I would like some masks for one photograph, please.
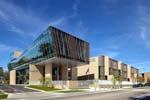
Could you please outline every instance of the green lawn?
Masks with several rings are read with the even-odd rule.
[[[0,91],[0,99],[6,99],[8,95],[3,93]]]
[[[68,90],[64,91],[56,91],[59,93],[74,93],[85,92],[84,90]]]
[[[30,88],[37,89],[46,91],[50,91],[61,90],[59,89],[53,88],[44,86],[34,85],[29,85],[31,86],[26,86]]]

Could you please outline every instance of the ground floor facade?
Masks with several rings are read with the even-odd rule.
[[[23,69],[19,70],[11,70],[10,73],[10,84],[32,84],[37,85],[35,84],[40,84],[40,82],[42,79],[46,79],[50,81],[56,81],[63,80],[61,81],[72,80],[77,80],[77,77],[76,72],[77,72],[75,67],[69,67],[68,65],[64,65],[49,63],[41,65],[39,65],[29,64],[29,66]]]
[[[69,66],[69,64],[55,63],[47,62],[49,63],[33,64],[29,64],[28,67],[25,68],[20,70],[11,70],[10,73],[10,84],[40,84],[40,82],[42,78],[52,81],[64,81],[71,80],[78,81],[87,80],[107,80],[111,81],[113,79],[111,78],[116,78],[120,77],[121,81],[124,81],[136,83],[138,80],[138,76],[139,74],[138,69],[135,68],[130,65],[122,63],[121,61],[118,61],[108,57],[109,56],[98,56],[96,57],[92,57],[90,60],[90,64],[83,65],[79,66]]]

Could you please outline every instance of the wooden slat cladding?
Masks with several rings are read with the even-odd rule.
[[[61,57],[69,59],[75,60],[80,62],[89,63],[89,43],[88,43],[73,36],[67,33],[53,27],[50,27],[52,38],[54,44],[54,48],[57,54],[55,54],[59,57]]]

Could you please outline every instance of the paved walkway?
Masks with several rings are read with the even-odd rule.
[[[0,85],[0,90],[4,91],[6,93],[19,93],[32,92],[38,92],[38,91],[26,88],[24,86],[18,85]]]
[[[117,90],[107,91],[101,90],[103,91],[97,91],[95,92],[91,91],[76,93],[64,93],[50,92],[37,92],[23,93],[10,93],[8,97],[8,100],[42,100],[51,99],[49,98],[54,99],[52,98],[67,97],[76,96],[88,94],[86,95],[90,94],[88,95],[92,94],[97,93],[103,93],[116,92],[123,91],[121,90]]]
[[[7,100],[44,100],[50,98],[62,97],[66,95],[66,94],[59,93],[49,92],[30,92],[26,93],[9,93]]]

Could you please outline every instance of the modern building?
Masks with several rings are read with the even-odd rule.
[[[117,77],[120,76],[123,82],[124,81],[137,82],[137,78],[139,71],[139,70],[124,63],[120,61],[115,60],[107,56],[97,56],[95,57],[91,57],[90,60],[90,64],[88,65],[82,65],[82,68],[81,66],[77,67],[77,71],[78,79],[81,80],[94,80],[92,79],[97,80],[112,80],[113,77]]]
[[[39,84],[40,77],[41,78],[48,78],[51,80],[77,80],[77,73],[76,66],[87,64],[89,64],[89,43],[65,32],[54,27],[50,26],[35,40],[29,48],[22,53],[19,51],[14,52],[14,58],[8,65],[8,66],[10,73],[10,84],[22,84],[26,83],[33,84]]]

